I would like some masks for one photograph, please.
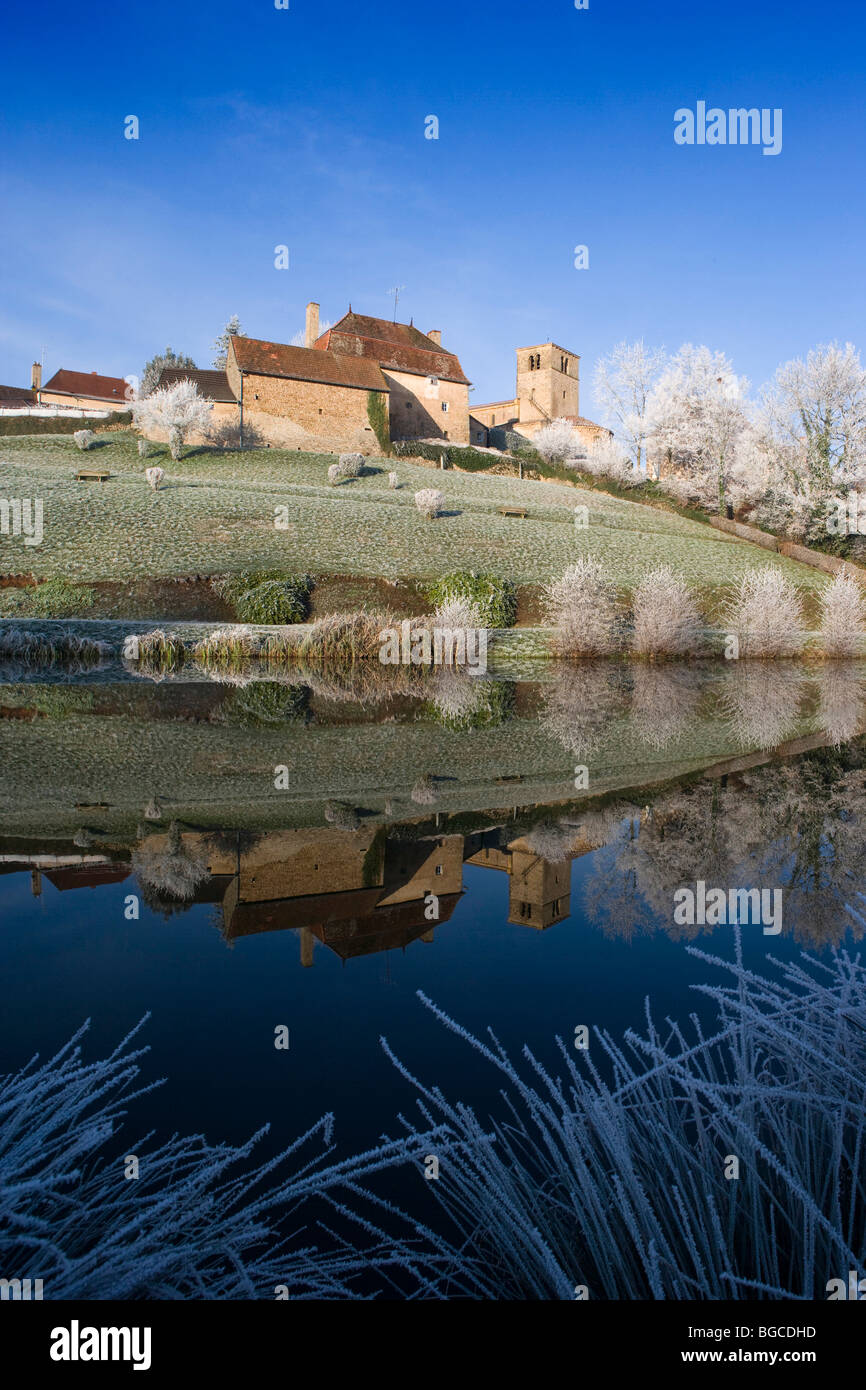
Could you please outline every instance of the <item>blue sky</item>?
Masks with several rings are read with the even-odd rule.
[[[457,352],[481,402],[513,393],[514,347],[553,339],[582,356],[582,412],[592,415],[591,364],[618,340],[639,337],[674,348],[687,339],[724,350],[756,385],[780,362],[836,337],[865,347],[863,253],[866,200],[863,59],[866,19],[856,3],[734,0],[722,5],[595,0],[582,12],[569,0],[357,4],[344,0],[291,0],[288,12],[262,1],[68,7],[52,1],[7,14],[0,66],[0,383],[29,385],[29,363],[45,349],[46,375],[61,366],[125,376],[168,343],[209,367],[211,341],[233,311],[249,335],[288,341],[302,325],[306,301],[320,300],[323,318],[336,319],[347,309],[390,316],[389,286],[404,285],[399,317],[443,332],[443,344]],[[783,108],[783,149],[771,158],[755,146],[685,147],[673,143],[675,109],[707,105]],[[139,116],[140,140],[124,140],[124,117]],[[573,268],[576,244],[589,246],[589,270]],[[290,269],[273,268],[278,243],[290,247]],[[439,140],[424,139],[425,116],[439,116]]]

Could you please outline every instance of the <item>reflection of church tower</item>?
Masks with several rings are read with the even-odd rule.
[[[528,850],[514,849],[511,855],[511,868],[509,880],[509,923],[544,929],[568,917],[570,913],[571,860],[555,863],[545,860]]]

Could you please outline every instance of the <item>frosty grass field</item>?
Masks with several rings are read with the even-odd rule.
[[[225,572],[250,567],[279,567],[288,572],[337,573],[386,578],[432,578],[468,564],[524,584],[544,583],[586,552],[597,557],[617,584],[629,590],[649,568],[667,562],[707,595],[732,582],[751,567],[780,567],[803,590],[819,590],[825,577],[753,545],[744,544],[676,514],[562,484],[435,470],[401,460],[369,459],[363,477],[330,487],[326,472],[334,457],[273,449],[241,452],[195,449],[175,464],[164,449],[154,456],[167,471],[166,481],[156,493],[147,484],[133,434],[106,434],[85,457],[66,436],[10,437],[0,441],[0,493],[8,497],[43,499],[45,536],[42,545],[26,547],[21,539],[5,538],[3,571],[93,581]],[[444,513],[433,522],[418,515],[413,493],[435,481],[446,497]],[[83,464],[112,470],[106,483],[76,483],[74,473]],[[498,509],[506,503],[527,507],[526,518],[503,517]],[[588,507],[588,528],[576,528],[574,507]],[[274,525],[277,507],[287,508],[286,530]],[[399,489],[388,489],[387,473],[396,467]]]

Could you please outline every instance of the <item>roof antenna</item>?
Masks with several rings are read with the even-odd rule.
[[[386,293],[394,295],[394,320],[395,324],[397,320],[397,309],[399,298],[399,293],[407,287],[404,284],[399,286],[391,287]]]

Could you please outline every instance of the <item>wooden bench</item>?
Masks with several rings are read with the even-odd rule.
[[[95,481],[104,482],[110,478],[110,470],[106,469],[92,468],[82,468],[77,471],[75,477],[76,481]]]
[[[527,508],[517,507],[499,506],[499,512],[504,516],[512,516],[522,518],[526,518],[527,514]]]

